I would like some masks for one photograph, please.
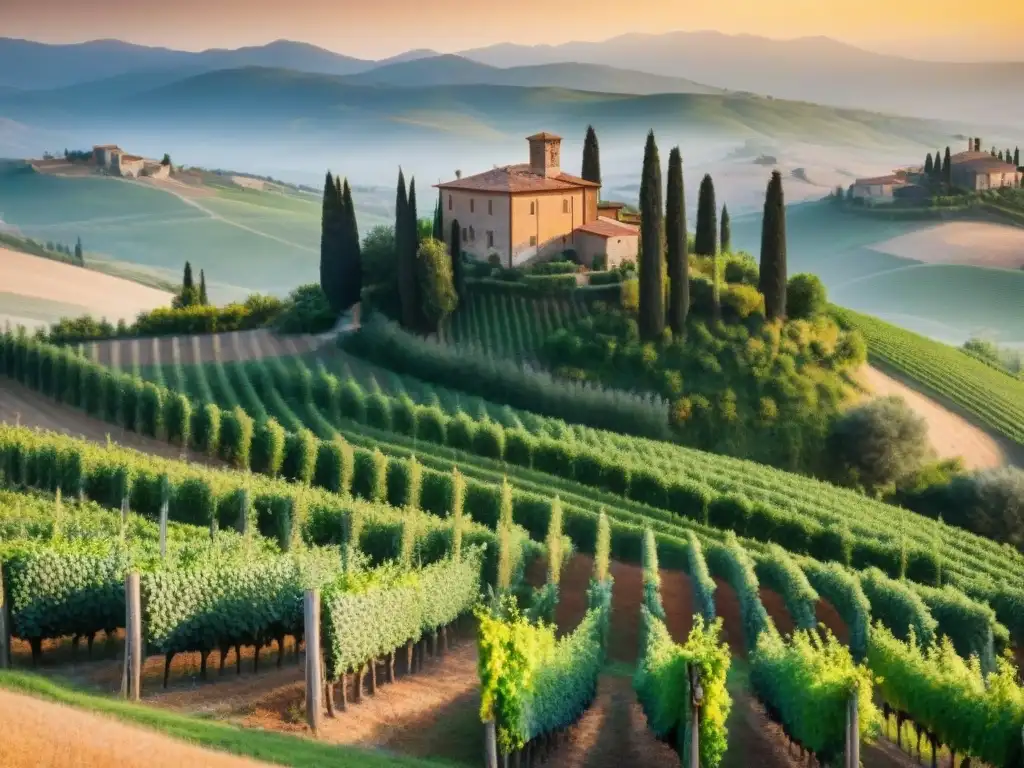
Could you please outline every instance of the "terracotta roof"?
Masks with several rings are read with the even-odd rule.
[[[906,180],[893,175],[862,179],[856,179],[855,186],[899,185],[907,184]]]
[[[143,161],[144,158],[140,156],[130,155],[126,154],[122,154],[120,158],[122,162],[128,161],[127,162]]]
[[[116,145],[95,145],[93,150],[121,149]]]
[[[624,208],[626,204],[618,202],[599,202],[596,206],[600,209],[620,209]]]
[[[604,238],[619,237],[638,236],[639,232],[638,228],[618,222],[612,220],[604,217],[600,217],[596,220],[577,228],[578,231],[599,236]]]
[[[563,173],[553,177],[546,177],[533,171],[528,163],[495,168],[478,174],[433,186],[444,189],[459,189],[492,192],[514,193],[569,190],[581,187],[600,187],[596,183]]]
[[[950,157],[951,163],[955,166],[965,167],[975,170],[982,170],[1012,172],[1016,170],[1016,166],[1011,162],[1006,162],[993,156],[988,152],[962,152]]]
[[[563,137],[544,131],[535,134],[528,137],[527,138],[528,141],[537,140],[561,140]]]

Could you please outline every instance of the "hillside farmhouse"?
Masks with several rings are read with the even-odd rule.
[[[561,137],[542,131],[528,138],[529,163],[499,167],[464,178],[457,172],[455,180],[435,185],[441,191],[442,217],[446,238],[450,236],[451,221],[457,220],[461,229],[462,251],[479,260],[486,260],[493,254],[499,257],[503,265],[511,267],[552,258],[568,250],[574,250],[580,263],[592,266],[596,255],[606,255],[608,269],[626,260],[636,260],[639,229],[618,221],[613,207],[597,208],[601,189],[598,184],[562,172],[560,166]]]
[[[116,145],[98,145],[93,147],[93,160],[98,168],[105,169],[115,175],[131,178],[137,178],[143,175],[158,178],[165,178],[169,175],[170,167],[161,164],[160,162],[146,159],[140,156],[128,154]]]
[[[986,152],[976,151],[966,151],[951,156],[952,172],[952,183],[956,187],[973,191],[980,191],[1005,187],[1017,187],[1022,173],[1012,164],[999,159]]]

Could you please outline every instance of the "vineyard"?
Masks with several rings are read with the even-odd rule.
[[[255,337],[250,361],[225,359],[137,368],[145,379],[96,364],[75,353],[6,334],[0,372],[59,401],[142,434],[187,446],[235,467],[216,470],[9,426],[0,428],[0,471],[11,492],[0,499],[0,558],[11,603],[12,635],[29,643],[37,659],[44,639],[107,634],[125,629],[125,574],[140,572],[146,649],[171,663],[176,653],[228,655],[303,640],[300,594],[308,588],[319,591],[329,707],[339,685],[342,701],[376,682],[379,658],[390,681],[396,652],[406,648],[413,670],[415,650],[473,609],[479,623],[481,664],[481,730],[493,722],[496,750],[531,754],[551,749],[594,701],[604,661],[613,588],[608,576],[609,559],[644,564],[644,581],[636,692],[653,731],[686,752],[691,711],[684,670],[699,668],[705,695],[698,741],[705,766],[717,765],[728,744],[727,656],[715,621],[717,584],[726,584],[737,599],[752,692],[789,739],[823,763],[843,754],[847,712],[855,707],[859,732],[869,742],[891,714],[899,728],[935,736],[933,747],[1011,767],[1020,766],[1024,696],[1002,651],[1024,645],[1024,558],[1013,549],[826,484],[732,459],[538,417],[397,377],[374,386],[378,373],[340,354],[266,355]],[[544,551],[558,564],[573,550],[594,554],[595,572],[586,614],[561,637],[548,624],[559,602],[558,567],[549,567],[548,583],[529,594],[522,586],[527,563]],[[667,634],[656,577],[662,567],[687,572],[698,617],[679,643]],[[848,647],[817,628],[821,601],[835,607],[849,631]],[[782,599],[793,633],[785,637],[762,603],[766,589]],[[886,678],[876,692],[885,702],[884,715],[873,708],[873,675]],[[937,664],[948,656],[962,663],[937,676]],[[495,597],[478,603],[481,585],[489,585]],[[980,733],[974,722],[1000,722]],[[971,713],[950,722],[948,711]]]
[[[868,343],[870,356],[917,381],[954,403],[997,432],[1018,445],[1024,446],[1024,381],[989,365],[955,348],[926,338],[871,317],[833,306],[833,313],[843,326],[860,330]]]
[[[500,358],[517,358],[528,355],[539,347],[549,335],[558,329],[586,315],[588,309],[580,299],[530,298],[509,293],[497,293],[493,294],[470,292],[467,300],[446,322],[438,336],[443,343],[470,347]]]

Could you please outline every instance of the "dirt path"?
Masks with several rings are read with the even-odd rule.
[[[122,768],[181,768],[185,766],[201,766],[205,768],[256,768],[267,764],[194,747],[153,732],[80,710],[6,691],[0,691],[0,720],[8,725],[0,742],[0,764],[6,768],[97,768],[116,765]]]
[[[964,418],[876,368],[871,366],[863,366],[858,373],[858,380],[878,397],[894,395],[902,397],[909,407],[928,422],[930,439],[938,454],[943,459],[962,456],[968,469],[983,469],[1001,466],[1007,463],[1007,457],[997,441],[983,430],[971,424]]]
[[[118,426],[90,416],[81,411],[60,404],[5,377],[0,377],[0,421],[7,423],[49,430],[104,445],[110,440],[121,445],[155,455],[173,459],[181,459],[181,452],[179,448],[163,441],[146,437],[124,430]],[[213,463],[205,459],[203,463]]]

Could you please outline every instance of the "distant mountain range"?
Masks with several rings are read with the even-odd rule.
[[[128,74],[59,89],[0,94],[0,115],[24,124],[52,129],[70,126],[96,134],[114,131],[205,131],[249,137],[260,134],[282,138],[321,135],[363,140],[392,138],[505,140],[524,136],[541,128],[581,137],[588,123],[595,125],[604,137],[627,135],[634,141],[650,128],[673,135],[773,137],[854,145],[944,143],[955,127],[915,119],[723,92],[685,92],[699,85],[666,78],[676,93],[629,94],[519,85],[473,84],[469,74],[464,85],[434,85],[434,58],[423,60],[417,74],[422,83],[410,88],[400,74],[410,63],[391,64],[357,79],[261,66],[216,70],[182,77],[165,72]],[[632,82],[639,88],[644,75],[586,65],[544,65],[541,70],[574,82],[577,87]],[[532,67],[494,71],[498,80],[538,82]],[[463,68],[462,60],[442,56],[441,67]]]
[[[234,50],[213,49],[197,53],[104,40],[71,45],[52,45],[0,37],[0,97],[10,87],[28,90],[54,89],[113,78],[140,91],[207,72],[253,66],[348,77],[352,84],[420,87],[462,85],[549,86],[578,90],[639,95],[662,93],[719,93],[724,90],[758,93],[779,98],[937,119],[965,119],[999,126],[1024,123],[1024,99],[1018,97],[1024,77],[1024,63],[967,64],[924,62],[871,53],[824,37],[782,41],[747,35],[732,36],[713,32],[677,32],[659,35],[628,34],[601,42],[576,42],[555,46],[496,45],[447,56],[423,48],[378,61],[349,57],[304,43],[282,41]]]

